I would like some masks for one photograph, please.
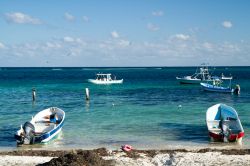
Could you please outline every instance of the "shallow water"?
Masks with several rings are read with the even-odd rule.
[[[250,148],[250,124],[249,120],[250,96],[250,67],[217,67],[213,74],[218,75],[223,72],[225,76],[230,74],[234,77],[233,84],[240,84],[242,93],[238,96],[227,94],[212,93],[202,91],[199,85],[180,85],[175,78],[177,76],[189,75],[195,72],[196,68],[188,67],[178,68],[171,67],[169,68],[1,68],[0,73],[0,148],[5,149],[16,149],[14,134],[23,123],[28,120],[39,111],[48,107],[55,106],[63,109],[66,113],[66,119],[63,130],[58,139],[53,140],[49,144],[34,146],[34,148],[83,148],[87,149],[99,147],[118,148],[123,144],[130,144],[137,148],[168,148],[174,146],[180,147],[187,146],[193,147],[194,146],[202,147],[207,146],[224,146],[228,144],[218,144],[210,143],[208,136],[205,120],[206,109],[216,103],[224,103],[234,107],[238,111],[245,133],[242,147]],[[92,78],[99,72],[106,73],[111,73],[116,75],[117,79],[123,78],[125,83],[118,85],[95,85],[87,82],[87,79]],[[85,102],[85,88],[89,88],[90,92],[90,102]],[[37,99],[33,104],[32,99],[32,88],[36,88],[37,95]],[[237,146],[234,143],[229,146]]]

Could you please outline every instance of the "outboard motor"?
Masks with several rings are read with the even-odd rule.
[[[234,94],[235,94],[239,95],[240,93],[240,86],[238,85],[236,85],[234,90]]]
[[[25,135],[24,138],[24,144],[34,144],[35,140],[35,129],[34,125],[29,122],[25,122],[24,126],[23,127]]]
[[[222,127],[223,141],[225,142],[229,142],[228,137],[229,139],[230,133],[230,132],[227,124],[225,122],[224,124],[223,122]]]
[[[35,140],[35,129],[34,125],[29,122],[25,122],[25,123],[22,128],[23,128],[23,133],[22,133],[19,135],[16,134],[15,137],[17,139],[17,143],[20,144],[34,144]]]

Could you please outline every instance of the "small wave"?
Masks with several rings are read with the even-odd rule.
[[[54,71],[61,71],[63,69],[59,68],[54,68],[50,70]]]

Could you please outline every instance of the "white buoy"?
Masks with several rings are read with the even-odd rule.
[[[86,95],[86,100],[89,100],[90,99],[89,90],[88,88],[85,89]]]
[[[36,91],[34,87],[32,90],[32,98],[34,102],[36,99]]]

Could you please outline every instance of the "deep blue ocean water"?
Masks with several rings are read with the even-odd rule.
[[[62,133],[56,139],[45,145],[34,146],[31,148],[82,148],[86,149],[102,147],[117,149],[123,144],[130,144],[136,148],[145,148],[149,149],[190,146],[192,147],[217,146],[223,146],[226,144],[220,143],[214,144],[209,141],[205,120],[206,109],[211,106],[218,103],[224,103],[235,108],[238,112],[240,118],[245,131],[245,135],[242,147],[250,148],[250,82],[250,67],[217,67],[213,73],[215,75],[223,74],[229,76],[230,74],[234,77],[233,84],[240,84],[242,93],[238,96],[230,94],[211,93],[202,91],[199,85],[182,85],[177,82],[175,78],[177,76],[192,75],[195,71],[196,67],[161,67],[155,68],[150,68],[0,68],[0,149],[16,149],[16,144],[14,135],[22,123],[30,120],[33,115],[42,110],[52,106],[62,108],[66,113],[66,118]],[[125,83],[117,85],[95,85],[86,81],[90,78],[95,78],[95,74],[100,73],[111,73],[116,75],[117,79],[123,78]],[[90,102],[85,102],[85,88],[89,88],[90,92]],[[32,99],[32,88],[35,88],[37,93],[37,99],[33,104]],[[234,144],[230,144],[230,146],[239,146]]]

